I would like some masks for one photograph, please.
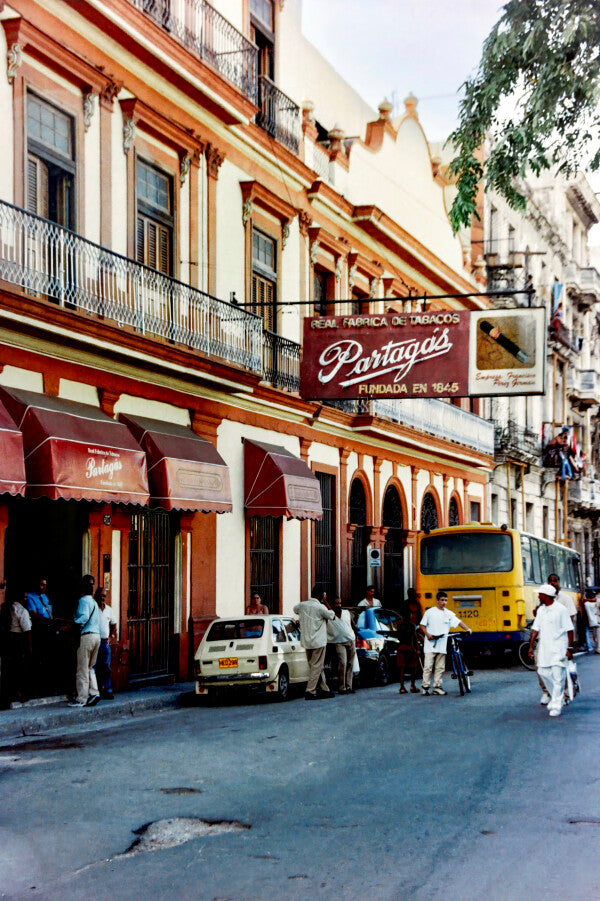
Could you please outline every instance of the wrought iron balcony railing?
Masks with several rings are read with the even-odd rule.
[[[508,456],[530,463],[539,462],[542,450],[540,437],[533,431],[518,425],[512,419],[505,422],[494,421],[494,440],[496,457],[504,458]]]
[[[285,146],[293,153],[299,153],[301,134],[301,121],[300,108],[265,75],[260,75],[258,81],[258,105],[260,109],[256,116],[256,123],[272,137]]]
[[[565,347],[569,350],[575,353],[579,353],[582,345],[583,339],[577,335],[574,331],[563,326],[559,320],[555,320],[548,326],[548,337],[550,341],[557,343]]]
[[[265,380],[269,382],[275,387],[291,392],[298,392],[300,383],[300,354],[301,346],[295,342],[271,331],[265,330],[263,334],[263,369]]]
[[[237,365],[257,374],[262,373],[262,321],[260,317],[95,244],[66,229],[0,200],[0,279],[20,287],[32,296],[49,299],[64,307],[84,311],[150,336],[167,339],[229,364]]]
[[[481,453],[493,456],[494,450],[494,427],[492,423],[456,406],[434,398],[400,399],[377,399],[373,401],[373,410],[375,414],[396,422],[409,426],[439,438],[461,444]]]
[[[254,104],[257,100],[257,48],[206,0],[128,0],[131,4],[144,13],[163,29],[181,42],[187,49],[233,84]]]

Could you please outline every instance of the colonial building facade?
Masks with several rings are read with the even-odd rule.
[[[600,296],[600,274],[591,263],[587,232],[600,221],[600,205],[589,183],[581,173],[570,179],[548,174],[522,185],[527,197],[527,214],[517,213],[495,194],[486,194],[482,219],[485,225],[484,248],[489,291],[522,288],[534,291],[500,299],[501,305],[545,305],[548,333],[546,392],[543,397],[498,398],[490,401],[490,416],[495,425],[496,467],[490,481],[490,517],[498,524],[503,522],[568,545],[580,552],[584,578],[589,585],[598,583],[598,516],[600,509],[600,492],[597,432],[600,397],[600,348],[597,313]],[[566,426],[571,469],[564,472],[560,458],[548,453],[548,445]]]
[[[107,589],[118,620],[117,681],[120,686],[143,679],[186,676],[193,649],[210,616],[241,614],[253,590],[275,611],[288,612],[314,584],[356,602],[372,580],[388,604],[399,604],[412,580],[417,531],[423,527],[488,518],[486,483],[494,464],[493,426],[479,415],[478,401],[392,400],[323,404],[299,398],[302,320],[305,315],[422,309],[413,296],[456,295],[427,301],[427,309],[480,308],[482,285],[448,222],[443,175],[419,124],[416,98],[407,97],[404,115],[394,120],[387,101],[373,112],[300,34],[301,0],[78,0],[14,0],[0,4],[2,148],[0,175],[0,400],[5,421],[0,524],[1,567],[15,593],[44,575],[57,614],[70,616],[81,574],[90,571]],[[368,568],[368,546],[384,552],[381,571]]]

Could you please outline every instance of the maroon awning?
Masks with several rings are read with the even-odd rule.
[[[244,439],[245,488],[245,506],[250,515],[285,517],[289,519],[321,519],[323,511],[319,482],[304,462],[284,448],[252,440]]]
[[[22,434],[4,405],[0,401],[0,494],[24,495],[26,487],[23,440]]]
[[[27,483],[27,496],[138,504],[147,505],[149,497],[145,455],[125,425],[114,420],[98,408],[55,397],[22,390],[0,388],[0,398],[22,431]]]
[[[119,420],[127,426],[147,455],[148,474],[151,500],[168,510],[173,509],[220,513],[231,512],[232,504],[229,471],[224,461],[211,443],[193,433],[189,428],[129,414],[119,414]]]

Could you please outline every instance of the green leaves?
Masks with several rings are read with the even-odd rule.
[[[509,0],[503,8],[502,16],[485,41],[478,70],[465,84],[459,111],[459,124],[448,140],[456,154],[448,170],[456,180],[457,194],[450,213],[453,231],[470,225],[472,217],[477,215],[477,196],[482,178],[486,188],[500,192],[514,208],[525,209],[525,199],[515,186],[517,177],[559,166],[568,174],[585,165],[595,170],[600,167],[600,121],[597,111],[600,95],[600,11],[597,0]],[[478,161],[485,139],[489,145],[484,164]]]

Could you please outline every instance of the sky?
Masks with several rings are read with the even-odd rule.
[[[403,98],[412,92],[419,100],[417,112],[428,139],[433,142],[445,140],[457,122],[460,86],[478,65],[483,41],[499,17],[502,6],[501,0],[303,0],[303,32],[336,69],[375,110],[384,97],[398,105],[398,112],[404,112]]]

